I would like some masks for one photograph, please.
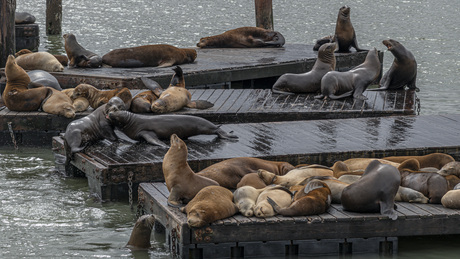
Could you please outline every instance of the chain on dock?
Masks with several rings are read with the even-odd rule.
[[[131,210],[133,210],[133,202],[132,187],[132,183],[133,175],[134,175],[132,171],[130,171],[128,175],[128,186],[129,198],[129,202]]]
[[[12,122],[8,122],[8,127],[12,141],[16,150],[18,149],[17,143],[15,137],[14,132],[12,126]]]
[[[416,96],[416,103],[417,115],[420,115],[421,106],[421,102],[419,98]]]

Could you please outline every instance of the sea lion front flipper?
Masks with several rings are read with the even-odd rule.
[[[190,108],[199,109],[206,109],[210,108],[214,106],[214,104],[208,101],[202,100],[195,100],[193,101],[189,101],[191,102],[187,103],[186,107]]]
[[[304,193],[308,194],[310,192],[316,189],[322,188],[324,187],[321,181],[319,180],[315,180],[307,183],[304,189]]]
[[[180,208],[182,204],[180,200],[180,197],[178,197],[178,194],[175,188],[173,187],[171,190],[167,200],[168,207],[169,206],[177,208]]]
[[[144,85],[147,89],[151,90],[154,95],[156,95],[157,98],[159,98],[159,97],[164,90],[163,89],[157,82],[149,78],[145,77],[141,77],[141,79],[144,84]]]
[[[395,207],[393,202],[383,201],[379,201],[380,209],[380,214],[383,215],[388,216],[390,219],[395,220],[398,218],[396,211],[394,210],[394,206]]]
[[[268,203],[272,206],[275,212],[279,214],[279,212],[281,209],[277,203],[269,197],[267,197],[267,199]]]
[[[142,131],[137,134],[147,142],[153,145],[162,146],[160,147],[170,148],[160,140],[159,140],[157,136],[154,132],[150,131]]]
[[[159,67],[169,67],[174,65],[175,64],[175,60],[171,59],[169,60],[160,62],[158,66]]]

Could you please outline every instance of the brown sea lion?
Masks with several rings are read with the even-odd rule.
[[[102,58],[98,55],[84,48],[78,43],[74,34],[68,33],[63,35],[65,42],[65,49],[67,56],[70,61],[68,65],[72,68],[75,67],[93,68],[97,68],[102,66]]]
[[[152,104],[150,108],[153,113],[158,113],[160,114],[172,112],[180,110],[185,107],[197,109],[205,109],[213,107],[213,104],[207,101],[203,100],[191,100],[191,94],[185,87],[185,81],[183,73],[182,68],[178,66],[174,68],[175,73],[172,78],[169,87],[164,91],[158,83],[148,78],[141,78],[145,86],[153,92],[159,98],[152,102]]]
[[[318,58],[316,60],[312,70],[306,73],[298,74],[287,73],[282,75],[278,79],[272,87],[272,92],[277,93],[285,94],[304,93],[315,93],[320,91],[321,87],[321,79],[327,72],[335,70],[336,61],[334,53],[337,45],[334,43],[327,43],[320,47],[318,54]]]
[[[369,85],[377,79],[381,71],[381,64],[378,55],[377,49],[375,48],[368,51],[365,61],[361,64],[346,72],[332,71],[325,74],[321,80],[321,94],[314,97],[317,99],[339,99],[347,97],[352,97],[359,100],[364,100],[368,99],[363,94]]]
[[[395,40],[389,39],[382,42],[387,48],[394,56],[393,62],[389,70],[384,74],[379,83],[379,88],[370,90],[391,90],[404,89],[407,84],[409,89],[414,89],[419,92],[419,88],[416,87],[417,65],[416,61],[412,53],[408,50],[400,43]]]
[[[393,156],[381,158],[383,159],[394,162],[399,163],[401,163],[409,159],[415,159],[420,163],[419,168],[434,167],[438,169],[440,169],[445,165],[450,162],[454,162],[455,161],[453,157],[447,154],[441,153],[431,153],[431,154],[420,156]]]
[[[51,88],[52,92],[52,94],[47,97],[43,102],[41,109],[45,112],[61,116],[68,118],[73,118],[75,117],[75,113],[76,111],[72,101],[66,94],[60,91],[53,88]]]
[[[179,48],[165,44],[159,44],[155,45],[149,45],[127,48],[115,49],[102,56],[102,61],[103,63],[113,67],[124,67],[128,68],[135,67],[166,67],[188,63],[193,63],[197,56],[197,53],[195,49],[187,48]]]
[[[279,186],[267,186],[259,195],[257,199],[256,204],[254,207],[254,216],[264,218],[273,216],[277,214],[266,198],[270,197],[281,208],[289,207],[292,202],[292,193],[286,188]]]
[[[391,165],[395,167],[399,167],[400,163],[389,161],[390,160],[371,158],[352,158],[344,161],[343,162],[346,166],[347,169],[348,167],[348,171],[362,171],[364,174],[364,171],[373,160],[377,160],[381,163],[383,164],[387,164]],[[339,177],[341,176],[337,176],[335,177]]]
[[[78,84],[74,89],[72,97],[74,100],[80,97],[85,97],[89,102],[90,106],[94,109],[96,109],[102,105],[108,102],[111,98],[116,96],[123,100],[123,101],[128,109],[131,104],[132,97],[131,93],[128,88],[119,88],[111,90],[100,90],[93,86],[88,84]]]
[[[456,190],[451,190],[449,191],[442,197],[441,202],[444,207],[454,209],[460,209],[460,189],[454,189]]]
[[[28,50],[21,50],[16,53],[16,63],[24,69],[27,70],[43,70],[49,72],[61,72],[65,69],[60,62],[51,54],[47,52],[32,52]]]
[[[68,57],[65,55],[54,55],[53,53],[53,55],[64,67],[68,66]]]
[[[194,198],[197,193],[206,186],[215,185],[219,185],[217,182],[211,179],[195,174],[188,164],[187,162],[188,152],[186,144],[175,134],[172,134],[170,138],[170,147],[163,160],[162,167],[164,177],[168,190],[170,194],[168,198],[168,205],[173,206],[177,206],[187,203]],[[190,212],[190,209],[186,210]]]
[[[303,186],[313,181],[320,181],[326,184],[328,187],[330,191],[332,201],[330,202],[340,204],[341,202],[341,198],[343,189],[349,185],[351,183],[344,182],[334,177],[330,176],[314,176],[309,178],[308,178],[303,181],[299,182],[298,184]]]
[[[240,157],[238,158],[232,158],[214,164],[198,172],[197,174],[214,180],[218,182],[220,186],[232,189],[237,188],[238,183],[241,181],[242,177],[250,173],[257,173],[259,169],[264,169],[276,175],[284,175],[291,170],[294,169],[294,166],[286,162],[271,161],[252,157]]]
[[[267,186],[263,180],[258,176],[258,173],[250,173],[243,176],[240,181],[237,185],[237,189],[238,188],[245,186],[251,186],[257,189],[259,189],[263,188]]]
[[[52,88],[46,87],[41,87],[30,89],[28,87],[30,79],[24,69],[17,64],[13,55],[9,55],[5,67],[5,73],[7,80],[5,88],[2,95],[3,102],[8,109],[12,111],[37,111],[41,106],[45,99],[52,94]]]
[[[460,178],[458,176],[454,175],[448,175],[444,176],[448,183],[448,190],[451,190],[455,188],[455,186],[457,186],[460,182]]]
[[[341,201],[344,210],[356,212],[379,212],[393,220],[397,220],[397,214],[394,209],[394,200],[401,182],[401,176],[397,168],[393,166],[380,163],[378,160],[374,160],[369,164],[361,178],[343,189]]]
[[[267,201],[271,204],[273,208],[276,213],[285,216],[301,216],[316,215],[324,213],[329,209],[331,202],[331,192],[327,184],[323,182],[318,180],[314,180],[307,183],[302,191],[305,195],[300,198],[295,198],[291,205],[283,208],[278,205],[271,197],[267,197]]]
[[[267,185],[274,184],[281,185],[288,188],[292,186],[296,185],[307,178],[314,176],[333,176],[333,171],[329,168],[324,166],[318,165],[311,165],[309,166],[301,167],[293,169],[284,175],[277,175],[266,170],[262,169],[258,170],[259,177],[263,179],[263,180]]]
[[[202,227],[217,220],[224,219],[232,216],[238,212],[238,207],[233,202],[233,196],[232,192],[225,188],[220,186],[206,186],[199,191],[196,195],[186,206],[181,209],[181,211],[187,214],[187,223],[189,227],[197,228]]]
[[[144,215],[140,217],[136,222],[131,233],[130,238],[126,246],[131,249],[149,249],[151,246],[150,239],[152,230],[154,226],[155,220],[155,216],[150,214],[148,215]]]
[[[124,103],[119,97],[113,97],[108,103],[101,106],[85,117],[75,120],[68,124],[64,136],[64,145],[67,159],[65,164],[68,165],[74,153],[82,151],[85,147],[102,139],[107,139],[111,141],[117,140],[118,138],[114,131],[114,127],[106,117],[109,112],[117,110],[122,110],[126,108]]]
[[[254,215],[254,209],[257,199],[261,192],[263,192],[265,187],[263,188],[258,189],[251,186],[242,186],[244,187],[237,188],[233,194],[233,200],[234,202],[237,206],[241,214],[247,217],[250,217]]]
[[[201,38],[197,46],[201,48],[243,48],[266,47],[281,47],[285,44],[285,40],[282,34],[276,31],[268,30],[263,28],[257,27],[242,27],[227,31],[221,34],[208,37]]]
[[[61,91],[66,94],[71,100],[76,112],[80,112],[85,111],[88,109],[89,105],[89,100],[84,97],[80,96],[76,98],[73,98],[73,93],[75,88],[68,88]]]
[[[158,99],[158,96],[154,94],[151,90],[146,90],[135,95],[132,100],[130,108],[131,111],[135,113],[150,113],[151,111],[151,106],[154,101]]]
[[[337,52],[345,53],[350,52],[350,48],[352,47],[356,49],[356,51],[366,51],[359,48],[356,37],[356,34],[350,18],[350,7],[346,6],[342,6],[339,10],[336,25],[334,37],[334,41],[338,44],[338,48]]]

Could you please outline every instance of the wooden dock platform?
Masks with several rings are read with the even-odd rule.
[[[416,96],[414,90],[386,91],[365,91],[364,93],[369,99],[365,101],[355,101],[351,99],[332,101],[326,101],[314,99],[314,94],[288,95],[273,94],[270,89],[190,89],[193,100],[200,99],[214,103],[214,107],[204,110],[199,110],[186,108],[175,113],[193,115],[205,118],[217,124],[230,123],[239,123],[325,119],[348,118],[399,115],[414,115],[417,107]],[[10,124],[18,145],[31,146],[49,146],[52,138],[64,132],[71,119],[42,112],[13,112],[4,107],[0,111],[0,142],[4,145],[13,145],[11,134],[8,124]],[[88,115],[93,109],[77,114],[76,119]],[[143,90],[131,90],[133,95]]]
[[[167,198],[169,193],[164,183],[141,183],[139,190],[139,200],[144,212],[148,214],[154,214],[157,220],[166,230],[167,243],[172,254],[179,258],[228,258],[273,257],[294,258],[302,256],[317,256],[321,255],[340,256],[351,254],[369,253],[385,255],[391,255],[397,253],[398,245],[397,237],[408,236],[441,235],[460,234],[460,210],[448,209],[439,204],[421,204],[402,202],[396,202],[398,218],[394,221],[377,213],[357,213],[345,211],[340,204],[332,204],[327,213],[312,216],[292,217],[276,216],[268,218],[245,217],[239,213],[229,218],[217,221],[201,228],[189,228],[186,222],[186,214],[180,212],[178,208],[173,208],[167,205]]]
[[[294,165],[315,163],[330,166],[337,160],[344,160],[354,157],[364,157],[379,158],[384,156],[421,155],[436,152],[451,154],[457,161],[459,157],[460,139],[460,115],[425,115],[421,116],[397,116],[347,119],[230,124],[221,125],[223,130],[232,131],[240,138],[236,141],[222,140],[214,136],[201,135],[186,139],[189,153],[188,162],[192,169],[196,172],[216,162],[235,157],[255,157],[276,161],[287,161]],[[162,161],[167,149],[143,143],[131,143],[121,140],[114,143],[104,140],[87,148],[84,153],[76,153],[71,164],[87,176],[91,192],[104,200],[128,200],[130,182],[134,191],[141,182],[149,182],[164,181],[162,170]],[[53,137],[53,150],[58,154],[64,154],[62,137]]]

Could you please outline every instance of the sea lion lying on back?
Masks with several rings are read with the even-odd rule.
[[[78,67],[97,68],[102,66],[102,58],[98,55],[84,48],[78,43],[74,34],[69,33],[62,36],[65,40],[65,50],[69,60],[69,67]]]
[[[267,185],[274,184],[281,185],[288,188],[292,186],[296,185],[307,178],[315,176],[333,176],[333,172],[330,168],[320,165],[309,165],[311,166],[299,167],[291,170],[284,175],[276,175],[263,169],[258,170],[259,177],[263,179],[263,180]]]
[[[282,34],[276,31],[268,30],[263,28],[257,27],[243,27],[230,30],[218,35],[207,37],[201,38],[197,46],[201,48],[240,48],[263,47],[281,47],[285,44],[285,40]]]

